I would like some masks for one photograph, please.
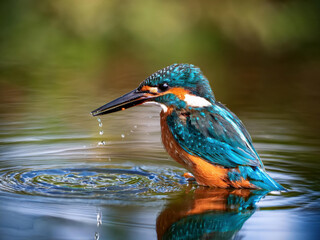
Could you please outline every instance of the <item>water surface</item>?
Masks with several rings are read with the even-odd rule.
[[[258,101],[259,97],[249,97],[252,89],[242,89],[243,95],[235,95],[233,102],[227,98],[228,106],[240,116],[251,134],[256,148],[272,177],[290,191],[284,193],[242,190],[224,190],[203,188],[187,181],[181,175],[186,171],[173,161],[163,149],[160,139],[159,114],[160,108],[156,106],[140,106],[100,118],[103,126],[88,113],[93,109],[131,89],[111,87],[101,91],[101,95],[84,91],[70,91],[53,94],[45,87],[24,90],[21,98],[17,98],[18,88],[13,87],[0,106],[0,231],[1,239],[200,239],[317,239],[318,229],[320,221],[319,188],[319,145],[317,132],[312,126],[317,126],[317,118],[311,106],[307,106],[304,114],[293,111],[285,105],[279,111],[279,107],[271,102]]]

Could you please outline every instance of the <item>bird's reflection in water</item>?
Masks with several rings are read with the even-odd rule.
[[[256,203],[269,192],[265,191],[242,189],[213,189],[200,187],[190,193],[185,193],[177,200],[171,201],[160,214],[157,219],[156,227],[158,239],[230,239],[234,238],[243,225],[246,220],[249,219],[256,209]]]

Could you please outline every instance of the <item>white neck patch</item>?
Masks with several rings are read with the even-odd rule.
[[[144,105],[147,104],[159,105],[165,113],[166,111],[167,113],[168,107],[166,105],[156,102],[150,101],[152,102],[147,102],[143,103]]]
[[[195,107],[204,107],[213,105],[209,102],[209,101],[204,98],[197,96],[189,94],[185,94],[185,98],[184,100],[188,106]]]
[[[210,102],[204,98],[190,94],[185,94],[184,97],[185,97],[183,101],[185,101],[188,106],[195,107],[204,107],[213,105]],[[168,108],[167,106],[161,103],[159,103],[151,101],[152,102],[146,102],[142,104],[149,104],[160,105],[164,112],[167,112]]]

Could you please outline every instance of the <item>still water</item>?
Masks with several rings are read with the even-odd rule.
[[[237,102],[232,109],[242,119],[252,136],[256,148],[272,177],[290,191],[284,193],[242,190],[227,190],[203,188],[186,181],[181,175],[186,171],[169,158],[162,146],[160,138],[159,115],[160,109],[156,106],[140,106],[117,113],[101,117],[101,122],[89,115],[90,111],[131,89],[121,89],[103,90],[103,96],[96,96],[76,94],[62,94],[54,98],[40,89],[29,92],[32,97],[16,101],[5,101],[1,102],[0,135],[0,239],[176,239],[317,239],[320,225],[319,154],[317,135],[304,121],[297,120],[295,113],[263,108],[251,105],[246,102]]]

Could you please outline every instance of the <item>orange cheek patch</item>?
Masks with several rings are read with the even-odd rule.
[[[143,86],[141,89],[141,91],[144,91],[149,92],[155,94],[159,94],[157,95],[162,96],[168,94],[173,94],[179,98],[180,100],[184,100],[186,94],[190,94],[190,91],[189,91],[185,89],[180,87],[176,87],[169,89],[169,90],[162,93],[159,93],[157,87]]]
[[[171,93],[177,96],[180,100],[184,100],[185,99],[185,95],[187,94],[191,94],[189,93],[191,92],[183,88],[177,87],[173,88],[172,88],[165,92],[165,94]]]

